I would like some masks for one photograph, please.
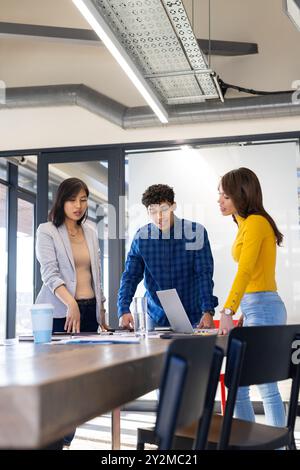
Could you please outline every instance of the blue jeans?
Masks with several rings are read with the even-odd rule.
[[[264,291],[262,292],[249,293],[244,295],[241,304],[241,308],[244,318],[243,326],[254,326],[275,325],[286,324],[286,310],[283,302],[277,292]],[[269,383],[265,384],[257,385],[263,402],[266,420],[266,424],[281,427],[286,426],[286,419],[284,407],[278,388],[277,383]],[[235,417],[241,419],[254,422],[255,418],[253,407],[249,395],[249,387],[243,386],[238,389],[235,407]]]
[[[92,299],[87,302],[82,301],[78,301],[78,304],[80,312],[80,332],[97,332],[98,326],[96,315],[96,299]],[[66,317],[62,318],[53,318],[53,332],[65,332],[64,328]],[[63,443],[68,446],[70,445],[75,435],[76,429],[73,432],[63,437]]]

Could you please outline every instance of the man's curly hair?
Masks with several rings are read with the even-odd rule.
[[[153,204],[159,204],[166,201],[171,205],[174,203],[174,199],[175,195],[173,190],[170,186],[163,184],[155,184],[157,185],[152,185],[146,189],[142,196],[142,204],[147,208]]]

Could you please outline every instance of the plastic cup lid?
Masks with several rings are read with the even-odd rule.
[[[35,310],[35,309],[39,310],[44,309],[51,309],[53,310],[54,308],[52,304],[44,304],[40,303],[42,304],[35,304],[31,306],[31,310]]]

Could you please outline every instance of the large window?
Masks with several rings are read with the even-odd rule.
[[[26,190],[32,193],[36,193],[37,189],[37,158],[34,154],[33,156],[27,156],[23,158],[18,166],[18,187]]]
[[[6,312],[7,290],[7,195],[7,187],[0,183],[0,257],[1,261],[0,266],[0,338],[5,338],[6,322]]]
[[[31,331],[31,327],[30,308],[33,303],[34,289],[34,208],[34,204],[28,201],[18,198],[18,205],[17,230],[17,268],[16,291],[16,334],[27,333]]]
[[[219,178],[228,170],[242,166],[247,166],[256,172],[262,184],[265,206],[274,218],[285,237],[283,247],[278,249],[277,268],[278,289],[287,307],[289,322],[298,322],[298,312],[300,305],[300,201],[300,165],[298,141],[251,142],[201,147],[172,147],[153,150],[127,150],[125,170],[123,164],[123,150],[121,146],[100,149],[41,152],[40,194],[37,194],[37,156],[0,158],[0,335],[7,331],[12,338],[16,327],[17,333],[28,331],[30,327],[29,307],[34,300],[33,285],[35,280],[37,291],[40,287],[39,264],[34,274],[35,197],[38,201],[37,214],[39,222],[45,222],[47,215],[47,204],[51,207],[59,184],[65,178],[77,176],[86,182],[90,190],[88,223],[97,229],[102,258],[104,291],[110,305],[110,320],[113,326],[117,325],[116,309],[120,274],[124,267],[122,263],[124,244],[127,252],[132,238],[138,227],[148,222],[147,213],[141,202],[142,193],[151,184],[166,183],[174,187],[178,206],[177,216],[199,221],[207,228],[215,261],[215,291],[221,306],[225,300],[236,271],[236,266],[231,257],[231,246],[236,233],[236,227],[232,220],[221,216],[217,204]],[[124,194],[126,190],[125,217],[122,211],[124,200],[118,198]],[[124,220],[126,229],[125,239],[123,242],[123,226]],[[48,169],[49,187],[46,192]],[[6,252],[10,245],[10,257]],[[112,212],[117,207],[116,215]]]
[[[299,168],[299,142],[285,142],[245,145],[241,144],[202,148],[183,147],[176,150],[133,153],[128,156],[127,186],[128,190],[129,240],[138,228],[148,222],[147,213],[141,203],[142,192],[151,184],[164,183],[174,187],[178,208],[176,212],[178,216],[197,221],[205,226],[209,235],[215,263],[215,291],[221,306],[225,301],[236,272],[236,266],[231,257],[231,248],[236,232],[236,226],[230,217],[222,217],[217,203],[218,195],[218,184],[221,176],[229,170],[243,166],[250,168],[258,175],[263,189],[265,208],[272,215],[285,237],[283,247],[278,249],[277,268],[277,278],[278,290],[287,307],[289,322],[298,322],[300,305],[300,236],[298,212],[298,191],[297,168]],[[139,295],[143,288],[139,285]]]
[[[7,161],[5,159],[1,158],[0,159],[0,179],[1,179],[5,181],[7,180]]]
[[[17,334],[30,331],[31,325],[29,310],[34,300],[33,296],[34,288],[34,263],[35,205],[37,182],[37,155],[32,155],[25,158],[21,156],[12,156],[5,158],[0,158],[0,256],[1,260],[0,271],[0,336],[11,338]]]

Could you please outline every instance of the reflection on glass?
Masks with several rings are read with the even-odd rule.
[[[71,177],[76,177],[84,181],[87,185],[89,189],[88,212],[88,218],[87,222],[97,230],[101,255],[101,261],[103,280],[104,295],[108,300],[108,292],[109,288],[108,281],[109,278],[108,273],[108,213],[107,205],[108,199],[108,163],[105,161],[83,161],[85,162],[63,163],[58,163],[49,165],[49,182],[48,205],[49,211],[52,206],[59,184],[64,180]]]
[[[37,173],[36,169],[37,165],[37,156],[26,156],[23,163],[18,165],[18,186],[29,191],[36,193],[37,189]]]
[[[33,302],[34,270],[33,271],[34,263],[34,205],[22,199],[18,199],[18,212],[17,235],[17,267],[16,308],[16,335],[27,333],[31,332],[31,327],[30,308]]]
[[[0,338],[5,338],[6,322],[6,304],[7,282],[7,188],[3,185],[0,184],[0,257],[1,261],[0,266]]]
[[[7,162],[4,158],[0,158],[0,179],[1,179],[5,181],[7,180]]]

